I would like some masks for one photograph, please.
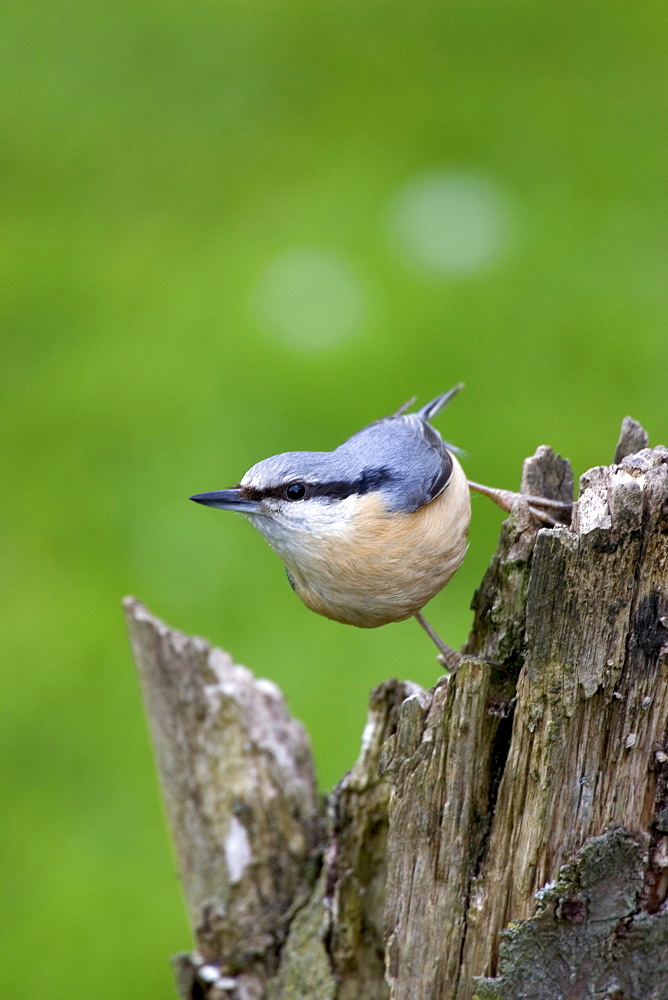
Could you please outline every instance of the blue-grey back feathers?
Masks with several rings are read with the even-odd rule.
[[[406,404],[395,413],[364,427],[332,452],[290,452],[271,457],[253,467],[242,480],[242,487],[259,498],[263,495],[280,496],[285,485],[296,482],[307,484],[309,497],[338,500],[350,495],[379,491],[388,510],[407,513],[417,510],[440,494],[447,486],[452,473],[453,460],[439,433],[427,422],[441,410],[460,389],[459,385],[447,393],[441,395],[413,414],[406,414],[405,409],[413,403]]]

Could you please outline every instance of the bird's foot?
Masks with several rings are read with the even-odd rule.
[[[454,673],[459,666],[463,658],[462,654],[458,652],[444,643],[432,628],[421,613],[417,612],[414,617],[436,645],[439,650],[437,658],[438,662],[450,673]]]
[[[470,488],[488,497],[504,511],[510,512],[514,504],[518,501],[525,503],[531,513],[537,520],[550,527],[569,522],[573,504],[547,498],[500,489],[491,488],[468,480]]]
[[[436,658],[439,663],[449,675],[454,674],[459,667],[464,658],[462,654],[451,648],[446,646],[444,650],[439,653]]]

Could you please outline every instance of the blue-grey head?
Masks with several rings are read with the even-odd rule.
[[[435,498],[446,489],[452,473],[453,461],[448,446],[429,422],[463,386],[458,385],[412,414],[405,413],[413,401],[401,407],[398,411],[367,426],[331,452],[288,452],[267,458],[250,468],[238,485],[230,489],[194,495],[191,499],[206,506],[243,513],[287,562],[308,535],[344,534],[361,503],[372,494],[380,501],[376,507],[389,517],[414,512]]]

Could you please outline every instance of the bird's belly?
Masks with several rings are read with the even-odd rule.
[[[463,472],[458,468],[459,475],[455,476],[444,493],[414,513],[389,515],[380,509],[378,497],[364,497],[364,509],[355,513],[355,529],[344,536],[314,539],[306,559],[300,559],[299,565],[288,563],[288,569],[295,591],[310,609],[331,619],[360,627],[370,628],[405,619],[415,614],[446,584],[462,562],[466,551],[470,512],[469,491]]]

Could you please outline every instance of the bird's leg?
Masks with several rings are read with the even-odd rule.
[[[573,504],[537,496],[514,492],[506,490],[487,487],[469,480],[467,485],[472,489],[488,497],[502,509],[507,512],[511,511],[513,503],[519,499],[526,503],[534,517],[551,527],[563,522],[564,515],[570,513]]]
[[[463,658],[462,654],[445,644],[431,627],[421,613],[417,612],[414,617],[436,645],[439,650],[438,660],[442,666],[452,673],[458,668]]]

